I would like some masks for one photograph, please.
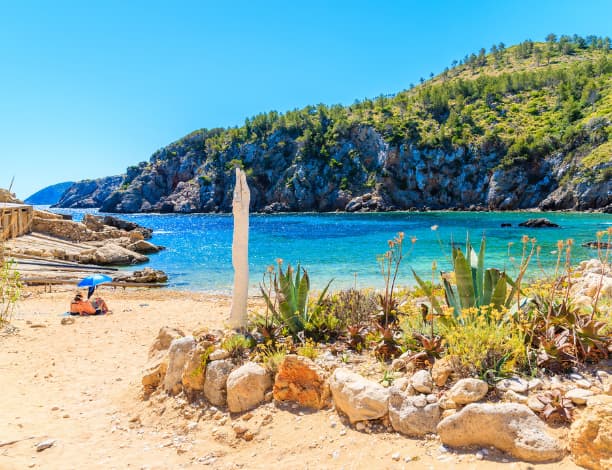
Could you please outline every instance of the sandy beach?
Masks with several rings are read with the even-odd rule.
[[[41,288],[27,290],[14,315],[12,325],[0,335],[0,424],[0,469],[93,469],[256,468],[367,469],[435,468],[480,469],[485,468],[540,469],[577,468],[569,458],[555,464],[533,465],[514,461],[491,449],[484,460],[477,460],[475,451],[447,452],[437,440],[415,440],[393,433],[375,433],[359,432],[333,410],[315,412],[281,404],[268,403],[246,415],[234,416],[223,410],[210,409],[206,404],[192,405],[181,399],[154,394],[149,400],[142,400],[141,371],[147,360],[148,349],[162,326],[179,327],[188,334],[201,325],[221,329],[228,316],[231,298],[161,289],[129,290],[102,288],[100,292],[113,310],[112,316],[76,317],[74,324],[62,325],[61,321],[75,289],[61,286],[50,293]],[[255,436],[250,442],[236,436],[235,427],[246,427]],[[36,452],[36,444],[48,439],[55,440],[53,446],[41,452]]]

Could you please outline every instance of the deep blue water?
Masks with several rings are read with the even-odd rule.
[[[581,243],[595,239],[595,233],[612,225],[612,216],[605,214],[568,213],[550,213],[542,215],[559,224],[562,228],[525,229],[516,225],[523,221],[543,214],[501,212],[437,212],[419,213],[386,213],[347,214],[343,213],[309,214],[251,215],[249,255],[251,287],[255,291],[266,267],[279,258],[294,265],[299,262],[308,270],[313,286],[321,288],[333,277],[332,289],[354,285],[357,272],[357,287],[382,287],[376,257],[387,249],[387,241],[400,231],[405,232],[405,260],[399,278],[399,285],[415,284],[409,267],[414,268],[422,277],[431,278],[431,261],[436,260],[440,269],[448,269],[451,239],[463,245],[468,231],[474,245],[479,246],[481,234],[487,234],[486,266],[502,268],[515,272],[508,254],[508,243],[513,242],[510,255],[520,260],[521,236],[535,237],[541,247],[541,262],[549,269],[554,265],[557,240],[572,238],[575,242],[572,258],[579,260],[594,256],[597,251],[580,247]],[[167,271],[172,287],[193,290],[230,292],[232,283],[231,246],[233,222],[231,215],[130,214],[119,216],[155,230],[151,242],[168,247],[165,251],[151,256],[150,266]],[[87,210],[57,210],[72,214],[78,221]],[[500,223],[511,223],[512,227],[502,228]],[[413,235],[418,239],[413,245],[410,240]],[[435,231],[430,228],[435,225],[440,227]],[[537,269],[535,260],[531,265]]]

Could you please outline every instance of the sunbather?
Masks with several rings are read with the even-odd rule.
[[[87,300],[83,300],[83,297],[81,293],[77,293],[74,299],[71,303],[70,310],[71,315],[96,315],[105,314],[109,312],[108,307],[104,300],[99,297],[96,298],[92,301]]]

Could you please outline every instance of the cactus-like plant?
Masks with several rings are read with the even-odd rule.
[[[306,325],[310,319],[308,300],[310,285],[309,277],[307,271],[298,264],[295,274],[293,268],[289,264],[284,272],[282,266],[282,260],[278,260],[277,275],[273,279],[275,294],[277,298],[277,302],[273,302],[269,293],[262,287],[261,291],[267,306],[275,317],[294,335],[304,330]],[[321,293],[317,301],[314,305],[314,308],[320,306],[332,281],[330,281]]]
[[[498,309],[504,306],[509,307],[516,292],[517,286],[505,273],[495,268],[484,269],[486,239],[483,235],[481,242],[479,254],[475,252],[468,238],[466,242],[466,256],[459,247],[453,247],[452,257],[455,285],[451,284],[449,273],[440,272],[444,288],[446,304],[453,309],[453,315],[458,324],[462,322],[461,313],[464,309],[488,306]],[[432,286],[424,282],[413,269],[413,274],[417,282],[429,298],[433,309],[438,315],[443,316],[443,311],[439,302],[433,293]],[[512,289],[508,295],[508,284]]]

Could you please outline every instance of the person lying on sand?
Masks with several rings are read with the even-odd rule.
[[[70,315],[99,315],[108,313],[109,311],[108,307],[104,300],[99,297],[97,297],[91,301],[83,299],[82,293],[77,293],[70,306]]]

